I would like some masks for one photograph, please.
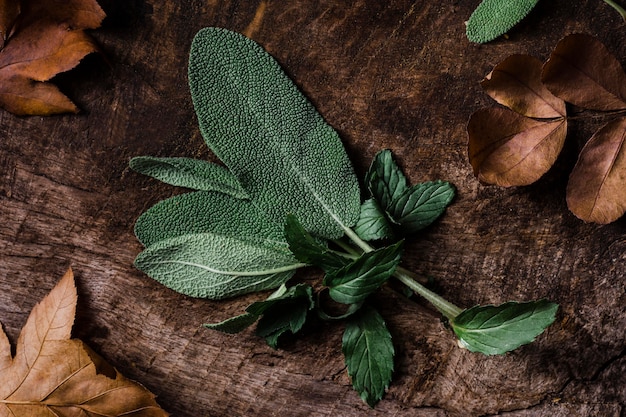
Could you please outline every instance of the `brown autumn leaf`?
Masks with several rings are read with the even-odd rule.
[[[0,0],[0,13],[7,12],[0,20],[0,31],[6,39],[0,53],[0,106],[17,115],[46,115],[69,112],[77,112],[78,108],[54,85],[47,82],[56,75],[74,68],[86,55],[97,51],[97,46],[85,30],[98,28],[105,16],[103,11],[95,0]]]
[[[568,102],[583,108],[605,111],[626,109],[626,74],[618,61],[599,40],[592,36],[583,34],[574,34],[563,38],[557,45],[543,68],[542,81],[552,93]]]
[[[473,168],[474,174],[481,182],[505,187],[527,185],[536,181],[549,170],[556,160],[563,146],[567,131],[567,124],[564,118],[553,120],[540,120],[528,118],[504,108],[487,108],[476,111],[470,118],[467,128],[469,136],[468,150],[470,162]]]
[[[10,343],[5,333],[0,328],[0,413],[0,417],[28,416],[32,417],[109,416],[158,417],[169,415],[157,405],[153,394],[137,383],[127,379],[108,364],[79,340],[69,338],[75,314],[77,297],[72,271],[68,270],[56,287],[33,309],[17,341],[16,354],[12,356]]]
[[[551,93],[541,82],[541,74],[543,63],[537,58],[527,55],[517,55],[509,56],[492,70],[481,83],[483,90],[499,103],[510,108],[514,111],[528,117],[539,118],[557,118],[566,116],[565,102]]]
[[[611,121],[596,132],[583,148],[569,179],[566,196],[568,207],[577,217],[585,221],[603,224],[607,224],[616,220],[626,212],[626,151],[624,147],[626,136],[626,118],[622,117]]]

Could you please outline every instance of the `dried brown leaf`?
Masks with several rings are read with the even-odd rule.
[[[564,117],[566,113],[565,102],[551,93],[541,82],[542,62],[537,58],[527,55],[511,55],[493,68],[492,72],[480,83],[486,93],[499,103],[510,108],[516,112],[528,117],[541,118],[553,118]]]
[[[10,344],[5,334],[0,330],[0,417],[19,416],[80,416],[84,415],[131,416],[168,416],[154,401],[154,395],[138,384],[125,378],[111,367],[79,340],[69,339],[76,309],[77,294],[71,270],[69,270],[53,290],[32,311],[18,339],[15,356],[12,357]]]
[[[619,62],[600,41],[590,35],[574,34],[566,37],[559,42],[544,66],[542,74],[542,81],[551,92],[566,101],[583,108],[606,111],[626,109],[626,75]]]
[[[2,46],[8,37],[17,17],[20,13],[20,0],[0,0],[0,47]]]
[[[539,120],[528,118],[507,109],[499,108],[487,108],[476,111],[471,117],[468,124],[469,143],[468,148],[469,157],[474,173],[481,182],[503,186],[514,186],[527,185],[536,181],[549,170],[556,160],[563,146],[567,131],[567,124],[565,118],[554,120]]]
[[[605,224],[615,221],[626,212],[626,150],[624,146],[626,135],[626,118],[620,118],[610,122],[597,131],[584,147],[570,176],[567,188],[567,200],[568,208],[578,217],[584,221]]]
[[[21,1],[21,11],[7,41],[0,53],[0,106],[18,115],[46,115],[67,112],[78,112],[77,107],[54,86],[45,82],[60,73],[73,69],[86,55],[98,50],[97,45],[83,30],[98,27],[104,17],[104,13],[95,0],[39,0]]]

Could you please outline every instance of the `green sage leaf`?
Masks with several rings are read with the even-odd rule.
[[[406,235],[416,232],[428,226],[440,216],[455,196],[455,188],[450,183],[439,180],[418,184],[407,189],[393,201],[388,210],[391,216],[399,225],[399,229]]]
[[[403,240],[393,245],[366,253],[346,266],[337,270],[328,272],[323,283],[329,287],[329,294],[332,299],[340,303],[347,304],[353,304],[361,302],[382,285],[394,272],[400,262],[403,246]]]
[[[451,325],[461,344],[469,350],[489,355],[502,354],[513,350],[520,346],[531,342],[550,325],[554,322],[558,305],[546,300],[541,300],[523,303],[508,302],[498,306],[489,305],[485,306],[476,306],[465,310],[452,320]]]
[[[189,79],[192,98],[203,137],[210,148],[237,178],[250,197],[252,202],[278,224],[283,224],[286,213],[293,213],[312,234],[329,239],[340,238],[346,229],[354,225],[358,219],[360,203],[360,192],[354,171],[337,133],[330,127],[282,70],[277,62],[258,44],[242,35],[221,28],[207,28],[198,32],[192,43],[189,65]]]
[[[368,199],[361,205],[360,216],[354,230],[361,239],[368,241],[373,240],[377,240],[394,237],[394,231],[386,215],[375,199]]]
[[[467,22],[466,33],[468,39],[473,42],[482,43],[488,42],[504,34],[522,20],[537,4],[539,0],[483,0],[474,11]]]
[[[150,176],[168,184],[203,191],[215,191],[224,193],[233,197],[243,199],[248,198],[248,194],[243,190],[236,177],[231,174],[228,170],[216,164],[206,161],[187,158],[163,158],[144,156],[132,158],[129,165],[132,169],[142,174]]]
[[[195,297],[219,299],[278,287],[289,279],[297,268],[304,266],[295,259],[286,246],[264,241],[245,240],[211,233],[199,233],[179,236],[156,242],[139,254],[135,261],[136,267],[161,283],[178,292]]]
[[[286,217],[285,228],[285,236],[290,250],[298,260],[307,264],[317,266],[327,271],[338,269],[350,263],[351,261],[332,251],[325,245],[321,243],[308,233],[302,226],[295,216],[290,214]]]
[[[265,213],[261,211],[248,200],[242,200],[220,193],[199,191],[180,195],[161,201],[142,214],[136,222],[134,231],[139,241],[145,246],[150,246],[159,241],[188,234],[205,233],[213,233],[235,238],[245,239],[250,237],[267,240],[279,244],[286,244],[281,224],[274,223],[268,219]]]
[[[383,209],[387,209],[391,204],[393,200],[398,198],[407,188],[407,180],[403,173],[394,160],[390,150],[382,150],[374,158],[366,175],[365,183],[372,196],[377,200]]]
[[[364,306],[360,311],[349,318],[342,340],[342,348],[348,373],[352,380],[353,387],[364,401],[372,407],[381,399],[389,385],[394,367],[394,349],[390,334],[380,314],[373,308]]]

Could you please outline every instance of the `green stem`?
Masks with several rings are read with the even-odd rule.
[[[626,19],[626,10],[623,8],[618,4],[612,0],[603,0],[604,2],[616,10],[621,16],[625,21]]]
[[[417,275],[403,268],[396,268],[393,276],[415,292],[427,300],[442,314],[449,320],[452,320],[464,310],[449,302],[440,296],[426,288],[418,282],[419,278]],[[374,250],[368,243],[364,241],[352,230],[348,228],[345,228],[346,235],[359,247],[365,252],[370,252]]]

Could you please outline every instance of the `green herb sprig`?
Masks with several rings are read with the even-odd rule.
[[[387,149],[380,152],[373,161],[364,181],[366,200],[361,203],[361,189],[339,137],[281,69],[277,62],[255,42],[226,29],[206,28],[195,36],[190,53],[189,76],[192,98],[204,140],[225,166],[183,158],[136,157],[129,162],[132,169],[171,184],[197,190],[164,200],[148,210],[136,221],[135,234],[146,247],[136,258],[135,265],[156,280],[177,291],[195,297],[221,299],[247,293],[275,289],[266,300],[254,302],[240,315],[205,327],[234,334],[256,323],[256,333],[277,349],[282,335],[298,333],[313,315],[327,321],[345,320],[342,348],[348,372],[359,395],[372,407],[381,399],[392,379],[395,352],[390,331],[369,297],[393,277],[430,302],[443,315],[464,348],[489,355],[507,352],[531,341],[554,321],[557,305],[543,300],[525,303],[510,302],[499,306],[476,306],[465,310],[447,301],[418,282],[417,277],[400,266],[405,237],[421,231],[441,216],[454,197],[454,187],[446,181],[433,181],[411,186]],[[313,287],[303,283],[287,286],[297,269],[311,266],[319,267],[325,274],[320,287],[334,302],[345,305],[345,313],[336,318],[326,313]]]

